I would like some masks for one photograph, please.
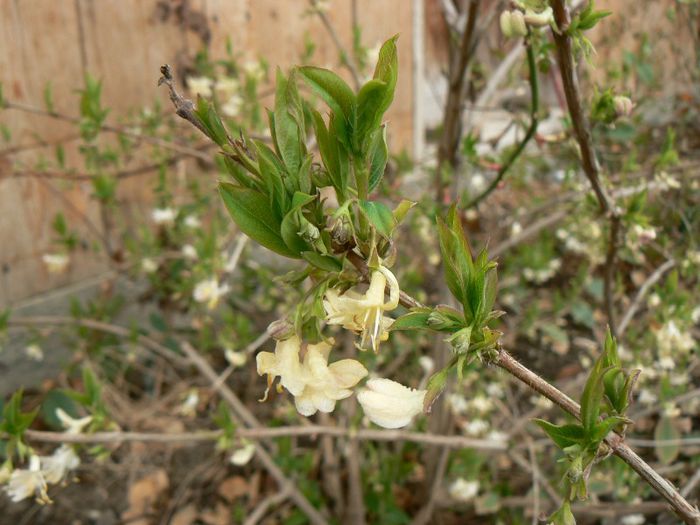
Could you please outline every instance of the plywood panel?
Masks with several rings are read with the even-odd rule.
[[[9,99],[42,108],[45,83],[51,81],[56,110],[76,116],[79,90],[86,71],[103,81],[103,104],[112,109],[107,121],[116,125],[129,112],[150,105],[157,99],[167,105],[165,92],[156,88],[159,66],[166,62],[178,67],[202,47],[201,32],[195,30],[194,22],[206,25],[212,58],[224,57],[227,39],[244,59],[266,58],[271,65],[286,68],[298,62],[306,33],[318,44],[314,63],[336,68],[338,55],[324,27],[316,16],[305,16],[308,0],[61,0],[10,1],[0,2],[0,80]],[[96,239],[81,223],[80,216],[87,216],[101,234],[100,211],[91,196],[90,183],[68,185],[39,179],[8,178],[8,158],[0,159],[0,306],[105,270],[105,265],[97,256],[77,257],[68,274],[58,277],[47,275],[40,255],[53,250],[50,224],[57,211],[62,211],[86,239]],[[398,32],[401,69],[396,101],[388,116],[390,148],[397,150],[411,145],[411,3],[403,0],[372,1],[358,0],[358,20],[363,28],[363,39],[370,47]],[[13,133],[11,145],[33,143],[38,135],[49,142],[57,142],[75,130],[74,126],[55,119],[13,111],[2,111],[0,119]],[[128,201],[127,212],[144,213],[153,185],[147,177],[128,181],[120,194]],[[334,1],[329,15],[345,45],[351,46],[351,1]],[[12,161],[31,168],[40,158],[53,156],[52,146],[13,156]],[[67,163],[80,167],[76,141],[66,143]]]

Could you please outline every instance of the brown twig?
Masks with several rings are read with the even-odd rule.
[[[632,468],[638,475],[669,503],[676,513],[689,525],[700,525],[700,511],[694,507],[678,492],[674,486],[659,474],[631,449],[618,434],[612,433],[605,438],[605,442],[613,452]],[[580,419],[580,405],[564,393],[516,360],[500,346],[497,355],[493,362],[497,366],[548,399],[568,413]],[[405,294],[400,297],[400,303],[408,309],[423,305]]]
[[[269,440],[284,437],[308,437],[314,439],[325,436],[362,441],[395,442],[411,442],[431,446],[437,446],[453,449],[470,448],[482,451],[502,452],[507,449],[507,443],[490,440],[471,438],[457,435],[449,436],[399,430],[359,429],[331,426],[311,425],[298,426],[237,428],[236,437],[253,441]],[[217,440],[222,435],[222,431],[216,430],[175,433],[157,433],[120,431],[85,434],[68,434],[61,432],[26,430],[26,437],[37,442],[82,444],[109,443],[117,444],[131,442],[176,443],[211,441]]]
[[[627,327],[641,305],[642,301],[652,286],[658,282],[662,278],[664,274],[676,265],[676,260],[670,259],[654,271],[641,286],[630,306],[621,320],[618,327],[618,337],[622,337]]]
[[[443,203],[445,199],[443,177],[443,171],[448,163],[454,174],[459,164],[458,148],[461,135],[461,123],[462,113],[466,92],[465,87],[466,71],[474,54],[474,36],[480,0],[469,0],[469,7],[466,24],[461,36],[460,46],[458,51],[451,61],[448,76],[448,93],[445,105],[443,124],[443,128],[438,148],[438,157],[435,175],[435,187],[437,204]]]
[[[106,124],[101,124],[100,129],[107,132],[128,136],[155,145],[193,157],[198,158],[210,166],[214,165],[210,155],[191,147],[179,144],[160,138],[141,134],[140,132],[123,127]],[[29,113],[46,116],[55,119],[78,124],[81,122],[81,118],[54,111],[50,111],[40,108],[12,101],[5,100],[5,107]]]
[[[272,494],[263,499],[256,507],[254,511],[247,517],[243,525],[256,525],[261,522],[264,517],[272,507],[274,507],[280,504],[289,498],[290,494],[288,488],[275,494]]]
[[[342,43],[335,28],[324,11],[318,6],[318,0],[309,0],[310,5],[319,18],[330,37],[339,54],[341,64],[347,68],[351,75],[355,90],[359,90],[361,85],[361,80],[360,75],[354,62]]]
[[[581,154],[581,164],[595,194],[601,210],[607,217],[609,222],[609,229],[604,274],[604,285],[605,307],[611,332],[616,336],[617,332],[614,299],[614,287],[617,253],[621,232],[621,213],[612,197],[602,183],[599,162],[593,144],[590,126],[582,102],[576,69],[571,37],[567,32],[571,22],[569,11],[564,0],[552,0],[551,4],[558,30],[552,32],[556,46],[560,73],[571,121]]]

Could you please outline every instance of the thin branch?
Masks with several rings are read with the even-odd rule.
[[[493,181],[482,193],[475,198],[467,205],[466,209],[476,206],[485,199],[496,189],[503,178],[513,164],[522,153],[528,143],[534,136],[537,130],[538,123],[539,101],[539,87],[537,69],[535,54],[531,40],[531,33],[528,33],[526,45],[527,49],[527,57],[529,73],[529,79],[531,95],[530,118],[530,124],[525,135],[516,148],[502,165]]]
[[[650,289],[662,278],[664,274],[676,265],[676,260],[670,259],[654,271],[643,284],[638,291],[633,301],[618,325],[618,337],[622,337],[627,327],[641,305],[644,298]]]
[[[605,442],[613,452],[632,468],[637,474],[671,505],[675,512],[689,525],[700,525],[700,511],[691,505],[677,490],[673,485],[660,475],[630,448],[621,436],[615,433],[611,433],[605,438]],[[564,393],[513,358],[507,351],[499,347],[497,356],[493,363],[532,389],[550,400],[565,411],[575,417],[580,419],[580,405]],[[401,304],[407,308],[414,308],[422,304],[408,295],[401,295],[400,300]]]
[[[354,86],[356,91],[360,89],[361,83],[361,78],[356,66],[350,55],[340,40],[336,30],[323,9],[319,7],[317,0],[308,0],[313,10],[320,19],[331,39],[339,54],[341,64],[347,68],[351,75]]]
[[[279,505],[289,498],[290,494],[289,488],[274,494],[272,494],[263,499],[257,506],[253,512],[246,518],[244,525],[256,525],[261,521],[271,508]]]
[[[148,136],[136,131],[123,127],[105,124],[101,124],[100,129],[107,132],[128,136],[155,145],[193,157],[197,158],[204,162],[209,166],[214,166],[210,155],[191,147],[179,144],[157,137]],[[55,119],[78,124],[82,121],[77,117],[16,102],[6,100],[4,103],[6,108],[49,117]]]
[[[429,494],[427,503],[423,506],[411,523],[411,525],[427,525],[431,522],[440,488],[447,469],[449,457],[449,448],[446,447],[442,450],[433,479],[433,483]]]
[[[621,214],[614,200],[602,184],[599,162],[593,144],[590,126],[582,103],[573,51],[572,40],[567,31],[571,23],[569,11],[564,0],[551,0],[558,31],[552,32],[556,46],[561,79],[574,132],[579,146],[583,170],[591,185],[598,201],[601,211],[608,217],[609,229],[604,274],[604,285],[605,307],[611,332],[616,336],[617,332],[614,304],[614,287],[617,253],[621,232]]]
[[[171,361],[182,367],[188,366],[188,361],[176,353],[171,348],[166,347],[150,337],[139,333],[136,331],[105,322],[91,319],[82,319],[66,316],[32,316],[30,317],[11,317],[8,321],[8,326],[45,326],[49,325],[82,327],[110,334],[127,339],[139,344],[167,361]]]
[[[464,101],[466,94],[465,86],[466,72],[475,51],[473,44],[480,0],[469,0],[469,8],[466,24],[462,36],[458,53],[451,62],[449,73],[448,95],[446,100],[443,121],[443,128],[438,149],[438,158],[435,176],[436,203],[441,204],[445,197],[443,179],[443,171],[448,163],[454,173],[458,165],[459,159],[457,152],[461,135],[461,123]]]

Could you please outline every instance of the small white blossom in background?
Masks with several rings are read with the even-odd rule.
[[[650,406],[656,404],[658,400],[658,397],[648,389],[643,388],[639,390],[638,398],[637,402],[643,405]]]
[[[675,178],[665,171],[659,171],[655,176],[655,180],[659,185],[661,190],[675,189],[679,189],[681,186],[680,182]]]
[[[513,222],[510,229],[510,233],[511,237],[515,237],[519,235],[522,231],[522,227],[520,223],[521,222],[516,221],[514,222]]]
[[[434,367],[434,361],[431,357],[427,356],[421,356],[418,360],[419,365],[423,370],[425,374],[429,374],[433,371]]]
[[[528,281],[537,284],[542,284],[552,278],[561,267],[561,260],[557,258],[550,260],[545,268],[538,269],[526,268],[523,269],[523,277]]]
[[[622,517],[620,521],[621,525],[644,525],[646,522],[645,516],[642,514],[633,514]]]
[[[675,320],[670,320],[663,325],[655,334],[659,351],[660,357],[668,357],[675,356],[679,353],[686,353],[693,349],[695,345],[695,341],[690,332],[681,330]]]
[[[247,465],[253,457],[255,453],[255,445],[252,443],[247,443],[242,447],[234,451],[230,457],[230,461],[233,465],[240,466]]]
[[[314,0],[312,4],[315,10],[320,13],[327,13],[330,9],[331,5],[331,1],[329,0]]]
[[[14,502],[18,502],[33,497],[41,504],[45,504],[52,503],[47,493],[47,483],[41,470],[41,462],[39,456],[30,456],[29,469],[15,469],[12,473],[6,487],[6,491],[10,499]]]
[[[41,470],[47,483],[56,484],[61,482],[69,473],[77,468],[80,464],[80,459],[71,446],[65,444],[60,447],[50,456],[41,456],[40,459]]]
[[[700,250],[693,250],[688,252],[687,256],[687,260],[692,264],[696,265],[700,265]]]
[[[268,374],[268,391],[276,377],[280,376],[280,385],[285,388],[294,396],[296,409],[300,414],[309,417],[318,411],[329,413],[333,411],[337,401],[351,396],[353,387],[368,374],[363,365],[356,360],[346,359],[327,364],[332,345],[324,342],[308,346],[302,363],[300,359],[301,341],[296,335],[285,340],[278,341],[274,352],[260,352],[256,357],[258,375]]]
[[[509,434],[497,430],[493,430],[486,435],[487,439],[491,441],[502,443],[507,443],[509,439]]]
[[[462,428],[467,435],[473,436],[477,436],[485,434],[489,429],[489,423],[482,419],[473,419],[463,424]]]
[[[470,481],[463,478],[458,478],[449,485],[448,492],[453,499],[464,502],[471,500],[477,496],[480,486],[479,481]]]
[[[474,397],[468,401],[468,404],[471,409],[482,414],[490,412],[493,408],[493,402],[489,399],[483,396],[479,395]]]
[[[243,104],[243,100],[241,96],[237,95],[233,95],[228,99],[226,103],[221,106],[221,111],[227,116],[233,118],[237,117],[240,113]]]
[[[662,414],[670,418],[678,418],[681,414],[681,410],[675,403],[669,402],[663,405]]]
[[[352,289],[340,294],[334,289],[330,289],[326,292],[323,303],[326,314],[326,323],[333,325],[342,325],[344,328],[361,334],[361,340],[359,346],[361,350],[371,349],[377,354],[380,342],[388,339],[388,330],[394,320],[382,314],[397,308],[399,301],[399,285],[394,275],[387,268],[382,267],[372,273],[368,290],[363,294]],[[385,286],[389,284],[389,300],[385,302]]]
[[[365,415],[374,423],[385,428],[400,428],[408,425],[415,416],[423,411],[423,404],[427,391],[412,389],[392,380],[381,378],[375,378],[368,381],[365,388],[358,393],[357,398],[364,411]]]
[[[217,80],[215,84],[215,90],[217,94],[223,99],[228,99],[239,92],[240,88],[240,82],[236,78],[230,77],[224,77]]]
[[[217,306],[219,301],[224,295],[230,291],[230,287],[226,284],[221,285],[216,278],[211,278],[200,282],[196,285],[193,291],[193,299],[199,303],[206,303],[208,309],[213,310]]]
[[[656,238],[656,230],[651,227],[646,228],[638,224],[634,224],[628,231],[627,236],[627,242],[629,246],[633,248],[649,243]]]
[[[693,309],[691,313],[691,321],[695,324],[696,324],[700,323],[700,306],[698,306]]]
[[[191,244],[187,244],[182,247],[181,252],[184,257],[191,260],[196,260],[198,257],[197,251],[194,246],[191,245]]]
[[[658,307],[661,303],[661,301],[660,297],[657,293],[653,293],[651,294],[650,294],[647,300],[647,306],[650,308],[654,308]]]
[[[186,81],[187,86],[190,91],[194,97],[201,96],[205,98],[208,98],[212,96],[212,90],[213,82],[211,78],[205,77],[188,77]]]
[[[243,63],[243,70],[249,78],[258,81],[263,79],[264,75],[264,71],[259,61],[252,60],[248,60]]]
[[[167,208],[157,208],[152,210],[151,217],[154,223],[158,225],[172,225],[174,222],[177,214],[175,210],[169,207]]]
[[[178,413],[183,416],[193,418],[196,414],[197,407],[199,403],[199,391],[195,388],[191,388],[188,392],[185,398],[178,409]]]
[[[450,406],[455,414],[465,414],[469,407],[468,402],[465,396],[461,394],[457,393],[450,393],[447,397],[447,401]]]
[[[71,435],[83,433],[85,428],[92,420],[92,416],[86,416],[82,418],[73,418],[61,408],[56,408],[55,413],[56,417],[58,418],[66,433]]]
[[[240,367],[244,365],[247,361],[248,357],[246,353],[239,351],[235,351],[229,348],[226,348],[224,354],[225,358],[230,365],[234,367]]]
[[[44,353],[41,347],[37,344],[30,344],[25,349],[25,354],[28,358],[38,362],[43,361],[44,357]]]
[[[202,225],[200,220],[197,216],[193,215],[189,215],[184,219],[183,223],[186,227],[194,229],[198,228]]]
[[[145,274],[152,274],[158,269],[158,265],[156,261],[151,258],[144,258],[141,262],[141,268]]]
[[[496,398],[502,398],[504,395],[503,387],[498,383],[489,383],[486,387],[486,391],[489,396]]]
[[[61,274],[65,272],[70,262],[69,256],[65,254],[45,254],[42,256],[42,260],[48,272],[52,274]]]
[[[471,189],[475,192],[479,192],[484,189],[486,185],[486,181],[483,175],[477,173],[470,178],[469,182]]]
[[[656,365],[659,369],[667,371],[673,370],[676,366],[675,360],[670,356],[662,356],[656,361]]]

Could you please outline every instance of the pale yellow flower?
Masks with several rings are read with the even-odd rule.
[[[56,484],[61,482],[69,472],[76,469],[80,464],[80,459],[71,446],[65,444],[60,447],[50,456],[41,456],[40,459],[41,470],[47,483]]]
[[[48,271],[53,274],[61,274],[65,272],[70,262],[70,259],[68,255],[59,253],[54,254],[45,254],[42,256],[42,260]]]
[[[319,411],[328,413],[333,411],[336,401],[352,396],[351,388],[367,375],[367,370],[358,361],[347,359],[328,364],[331,345],[324,342],[308,346],[302,363],[300,359],[301,342],[297,335],[277,343],[275,353],[261,352],[257,355],[257,370],[260,375],[268,374],[268,390],[276,378],[280,376],[280,385],[285,388],[294,396],[297,410],[302,415],[309,416]]]
[[[58,407],[55,411],[55,415],[60,421],[67,434],[78,434],[82,433],[84,429],[92,420],[92,416],[88,416],[81,418],[73,418],[62,409]]]
[[[255,453],[255,445],[252,443],[246,443],[240,448],[239,448],[233,452],[229,460],[233,465],[240,466],[246,465],[253,457]]]
[[[384,312],[390,311],[398,307],[399,297],[399,285],[393,274],[387,268],[382,267],[372,273],[369,287],[366,292],[362,294],[352,289],[340,294],[334,289],[330,289],[325,293],[324,306],[327,315],[326,320],[328,324],[341,325],[345,328],[361,334],[360,349],[364,350],[371,348],[374,352],[378,352],[380,342],[388,339],[388,330],[394,320],[384,316]],[[389,287],[389,300],[385,303],[384,296],[387,283]]]
[[[209,310],[213,310],[218,304],[220,298],[230,291],[230,287],[226,284],[220,284],[216,278],[211,278],[200,282],[196,285],[193,291],[193,299],[197,302],[202,303],[206,303]]]
[[[427,391],[412,389],[392,380],[380,378],[376,378],[368,381],[365,389],[358,393],[357,398],[368,418],[376,424],[385,428],[399,428],[408,425],[414,416],[422,412],[425,396]]]
[[[40,504],[52,503],[47,493],[47,483],[41,468],[41,462],[39,456],[31,456],[28,469],[15,469],[11,475],[6,490],[7,494],[13,502],[18,502],[31,497],[35,497]]]

